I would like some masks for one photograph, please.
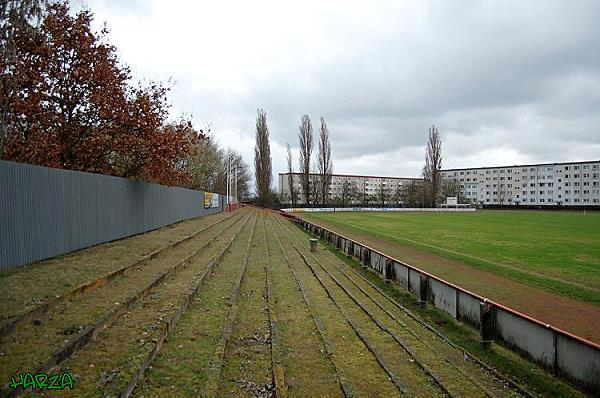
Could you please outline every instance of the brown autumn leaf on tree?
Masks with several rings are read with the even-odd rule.
[[[116,49],[107,43],[105,28],[98,35],[92,32],[90,26],[93,16],[90,11],[81,11],[75,16],[69,15],[67,4],[50,4],[39,29],[32,30],[16,27],[13,34],[15,56],[12,60],[0,59],[0,113],[2,129],[0,133],[0,155],[2,159],[97,173],[102,173],[172,185],[187,185],[191,179],[185,165],[198,141],[205,138],[204,132],[195,130],[189,121],[167,124],[168,109],[166,95],[169,89],[158,83],[152,83],[146,87],[130,87],[130,69],[119,64]]]

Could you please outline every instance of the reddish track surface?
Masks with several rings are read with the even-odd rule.
[[[480,270],[460,262],[422,251],[394,242],[362,233],[349,227],[319,219],[318,223],[378,250],[473,292],[493,300],[539,320],[594,342],[600,344],[600,307],[570,299],[529,286],[495,274]],[[293,214],[301,217],[305,215]],[[305,218],[310,221],[310,216]]]

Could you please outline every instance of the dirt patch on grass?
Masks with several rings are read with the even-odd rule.
[[[473,292],[510,307],[544,322],[600,344],[600,307],[556,295],[492,273],[480,270],[466,264],[440,256],[415,249],[399,243],[376,237],[334,224],[319,220],[319,224],[326,226],[356,240],[421,269]]]

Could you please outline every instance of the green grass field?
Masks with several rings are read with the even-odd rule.
[[[355,231],[438,255],[533,286],[585,302],[600,304],[600,213],[521,211],[478,211],[474,213],[359,213],[355,212],[319,213],[303,213],[304,216],[318,223],[323,222],[340,231]]]

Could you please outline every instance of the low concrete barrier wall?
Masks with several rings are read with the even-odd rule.
[[[506,344],[515,348],[525,353],[537,362],[549,369],[554,369],[555,351],[555,332],[547,327],[545,328],[525,318],[501,308],[494,308],[495,316],[494,321],[496,338],[503,340]]]
[[[329,242],[340,240],[340,248],[360,261],[363,265],[371,268],[387,279],[391,279],[421,299],[425,297],[427,302],[446,312],[463,323],[482,330],[482,322],[491,329],[494,339],[523,354],[558,375],[570,381],[592,394],[600,396],[600,345],[594,343],[539,321],[510,308],[494,302],[385,254],[328,229],[285,212],[281,212],[282,215]],[[492,318],[484,317],[482,306],[492,313]],[[388,262],[392,262],[393,273],[386,272]],[[422,286],[422,280],[428,284]]]
[[[457,319],[462,322],[466,323],[478,329],[479,329],[480,325],[480,304],[481,300],[477,297],[469,293],[458,290],[458,315]]]
[[[443,310],[448,313],[456,319],[457,317],[457,295],[458,291],[451,286],[446,285],[435,279],[430,279],[429,283],[431,302],[437,307]]]

